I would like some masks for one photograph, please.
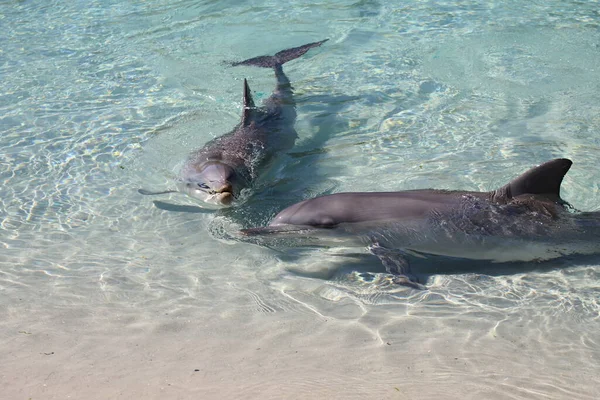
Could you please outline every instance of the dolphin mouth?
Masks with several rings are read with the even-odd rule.
[[[233,194],[230,192],[223,192],[215,194],[214,199],[215,199],[217,203],[227,206],[231,205],[234,199]]]
[[[226,206],[230,206],[234,199],[233,192],[233,188],[231,183],[226,182],[220,187],[213,191],[213,195],[212,197],[214,201],[218,204]]]

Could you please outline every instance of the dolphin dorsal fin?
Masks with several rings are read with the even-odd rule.
[[[246,79],[244,79],[244,87],[243,102],[243,106],[242,125],[248,125],[250,122],[250,115],[255,106],[249,86]]]
[[[552,160],[532,168],[521,175],[504,186],[492,192],[493,198],[500,202],[504,202],[522,194],[543,195],[560,200],[560,188],[563,178],[572,165],[572,160],[562,158]]]

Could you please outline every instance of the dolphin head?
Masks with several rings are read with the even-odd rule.
[[[209,161],[196,168],[185,170],[182,179],[178,185],[181,191],[197,199],[209,204],[220,206],[230,206],[239,191],[239,185],[237,175],[233,167],[218,161]]]

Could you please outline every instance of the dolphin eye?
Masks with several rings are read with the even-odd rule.
[[[201,182],[200,182],[196,184],[198,185],[197,186],[202,189],[209,189],[209,186]]]

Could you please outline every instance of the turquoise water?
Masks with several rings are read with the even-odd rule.
[[[378,261],[365,254],[336,250],[298,249],[284,252],[233,241],[230,234],[241,227],[263,225],[284,206],[309,197],[334,192],[432,188],[492,190],[534,165],[559,156],[575,161],[563,184],[562,196],[580,210],[600,210],[600,8],[597,1],[510,1],[504,2],[398,1],[154,1],[0,2],[0,289],[1,345],[0,391],[11,398],[184,398],[188,396],[278,398],[597,398],[600,394],[600,259],[559,260],[546,267],[478,265],[428,277],[429,291],[415,292],[391,286]],[[228,68],[223,62],[266,54],[329,37],[328,43],[284,67],[297,92],[299,141],[291,153],[282,156],[247,203],[233,210],[200,213],[167,211],[151,201],[191,206],[197,203],[179,194],[151,198],[138,195],[137,188],[160,190],[173,187],[174,177],[188,153],[214,137],[230,131],[241,115],[242,80],[247,77],[258,103],[269,95],[275,84],[272,71],[246,67]]]

